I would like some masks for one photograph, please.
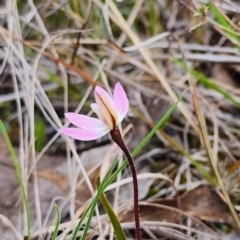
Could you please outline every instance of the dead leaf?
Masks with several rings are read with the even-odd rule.
[[[56,216],[51,204],[56,197],[63,199],[69,194],[70,190],[67,162],[65,158],[63,157],[44,154],[39,161],[37,165],[39,195],[41,206],[41,218],[44,220],[49,210],[51,211],[50,217],[47,223],[51,224],[51,220]],[[10,221],[16,228],[18,232],[24,234],[22,231],[23,227],[19,223],[21,222],[18,220],[23,218],[23,210],[21,200],[21,194],[17,177],[13,162],[5,140],[1,134],[0,137],[0,213],[10,220]],[[101,154],[104,156],[107,147],[93,149],[86,153],[86,157],[83,159],[83,163],[86,167],[88,169],[95,165],[89,165],[91,164],[96,164],[96,161],[101,164],[99,160],[101,158]],[[31,219],[36,219],[36,212],[34,186],[32,177],[29,178],[28,185],[28,197]],[[76,197],[77,207],[88,200],[91,195],[85,182],[83,182],[76,190]],[[14,239],[14,235],[10,228],[7,228],[5,224],[0,221],[0,239]],[[99,169],[97,168],[90,176],[93,186],[95,186],[95,176],[99,173]],[[19,148],[14,148],[17,157],[19,153]],[[67,213],[66,210],[62,209],[62,216]],[[79,179],[83,178],[80,174]]]
[[[223,223],[227,223],[233,226],[233,227],[237,227],[234,219],[228,206],[223,200],[220,196],[218,191],[210,187],[204,186],[200,186],[187,192],[181,196],[181,199],[183,210],[200,219],[203,220],[210,222]]]
[[[69,183],[69,179],[66,175],[52,169],[45,169],[47,170],[39,171],[37,173],[38,177],[45,179],[53,183],[53,184],[61,189],[66,196],[69,192],[70,188]]]
[[[211,72],[212,76],[213,80],[214,80],[218,83],[228,84],[229,85],[233,87],[237,87],[237,83],[233,80],[233,78],[229,73],[228,69],[223,64],[219,64],[215,63],[211,69],[212,73]]]
[[[210,187],[206,186],[200,186],[185,193],[179,198],[180,202],[180,209],[179,206],[178,199],[156,199],[150,202],[146,202],[145,204],[140,206],[140,216],[143,221],[155,221],[176,223],[180,223],[181,219],[185,213],[189,214],[201,220],[217,223],[227,223],[237,230],[237,226],[227,205],[219,195],[219,193],[214,189]],[[125,222],[134,221],[133,209],[131,208],[119,214],[119,218],[121,222]],[[182,211],[182,214],[178,214],[180,213],[173,210],[178,209]],[[151,206],[151,203],[158,204],[155,206]],[[169,207],[174,209],[167,208]]]

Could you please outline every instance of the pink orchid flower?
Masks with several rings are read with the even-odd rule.
[[[127,114],[129,107],[129,102],[125,92],[123,88],[119,82],[115,86],[114,91],[113,98],[102,88],[98,86],[95,87],[94,95],[96,103],[92,103],[91,106],[92,110],[97,114],[98,118],[95,118],[80,114],[72,113],[66,113],[65,116],[69,121],[71,123],[77,127],[64,127],[59,130],[59,132],[64,134],[75,139],[85,141],[89,141],[97,139],[105,135],[118,126]]]

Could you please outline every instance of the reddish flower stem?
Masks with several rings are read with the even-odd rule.
[[[135,221],[135,225],[136,231],[135,229],[136,240],[141,240],[140,217],[139,219],[140,214],[139,211],[138,191],[138,183],[136,170],[133,159],[128,149],[123,141],[120,131],[118,129],[114,129],[110,131],[111,136],[114,142],[119,146],[126,156],[128,160],[132,175],[133,180],[134,196],[134,207]]]

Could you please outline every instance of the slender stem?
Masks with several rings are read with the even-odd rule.
[[[128,160],[132,175],[133,180],[134,196],[134,208],[135,222],[135,226],[136,230],[135,232],[136,236],[136,240],[141,240],[141,239],[140,218],[138,217],[140,216],[139,211],[138,191],[138,185],[136,169],[134,163],[133,159],[128,149],[123,141],[120,131],[118,129],[114,129],[110,131],[111,136],[113,140],[122,150],[126,156]]]

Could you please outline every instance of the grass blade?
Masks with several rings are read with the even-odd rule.
[[[15,168],[20,186],[21,192],[23,199],[24,206],[26,214],[27,222],[27,230],[28,234],[27,239],[30,240],[31,240],[31,234],[30,229],[31,231],[30,215],[28,201],[25,188],[21,170],[19,164],[14,150],[12,145],[5,128],[3,123],[1,119],[0,122],[0,129],[1,129],[8,146],[10,152],[12,157]]]
[[[57,214],[57,219],[55,229],[52,237],[51,240],[55,240],[57,237],[59,227],[61,219],[61,213],[59,207],[55,204],[54,203],[54,208]]]
[[[203,74],[194,69],[189,69],[189,71],[194,78],[195,78],[201,83],[205,86],[219,93],[226,99],[227,99],[233,103],[237,106],[240,107],[240,102],[235,99],[232,95],[223,89],[209,78],[207,77]],[[186,67],[184,63],[176,59],[173,59],[174,62],[183,69],[186,70]]]
[[[118,221],[117,217],[112,208],[104,193],[103,192],[100,196],[100,200],[103,206],[111,221],[112,225],[113,226],[116,237],[117,240],[126,240],[126,237],[122,228],[119,221]],[[96,188],[99,189],[100,184],[101,184],[99,175],[96,180]]]

